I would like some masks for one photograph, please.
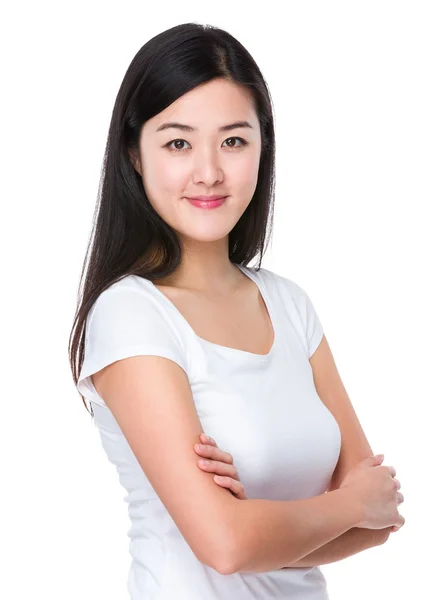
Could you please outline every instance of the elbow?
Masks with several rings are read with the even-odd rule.
[[[253,519],[252,513],[249,509],[252,503],[256,503],[256,500],[245,500],[242,502],[237,498],[232,515],[231,523],[227,529],[226,543],[222,546],[224,550],[221,555],[221,560],[218,571],[224,575],[232,575],[238,573],[245,573],[260,572],[253,568],[253,564],[256,552],[255,548],[257,545],[256,541],[258,537],[256,533],[256,528],[252,527]]]
[[[237,560],[238,554],[237,550],[232,542],[233,534],[230,534],[223,544],[220,552],[215,554],[210,560],[212,568],[213,568],[219,573],[223,575],[231,575],[238,572],[238,565]]]
[[[191,546],[200,562],[213,569],[223,575],[230,575],[237,572],[241,563],[242,546],[241,541],[241,531],[245,528],[241,527],[241,507],[243,503],[227,491],[228,495],[224,495],[224,502],[221,509],[212,514],[203,515],[202,526],[197,520],[197,533]]]
[[[235,573],[236,571],[234,570],[232,561],[229,559],[226,561],[222,561],[221,564],[216,567],[215,568],[216,571],[222,575],[231,575]]]
[[[221,555],[221,559],[217,565],[216,570],[221,574],[226,575],[230,575],[238,573],[242,571],[244,567],[245,551],[244,552],[245,545],[241,541],[240,537],[237,535],[240,530],[237,526],[231,530],[226,539]]]
[[[237,521],[233,521],[227,528],[222,527],[219,536],[221,540],[220,551],[216,553],[212,560],[213,562],[213,568],[222,575],[231,575],[239,572],[241,566],[242,546],[240,542],[240,536],[238,535],[240,530]]]
[[[221,574],[224,575],[231,575],[239,572],[240,570],[237,561],[237,559],[234,552],[223,553],[220,563],[214,568]]]
[[[202,536],[200,547],[192,548],[196,556],[199,561],[223,575],[230,575],[237,572],[238,545],[236,542],[235,529],[232,527],[226,527],[221,524],[218,531],[210,532],[210,535]]]
[[[204,552],[200,553],[196,552],[196,556],[199,561],[223,575],[230,575],[236,573],[234,554],[233,552],[229,550],[227,546],[218,552],[215,545],[215,550],[213,554],[208,552],[206,556]]]

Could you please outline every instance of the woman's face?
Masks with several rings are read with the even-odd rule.
[[[261,149],[261,136],[259,122],[251,99],[240,87],[225,80],[216,79],[190,91],[143,125],[140,138],[140,162],[135,163],[135,169],[141,174],[145,191],[154,209],[167,223],[183,237],[198,241],[213,241],[221,239],[228,235],[240,218],[249,204],[256,188]],[[213,195],[228,196],[222,205],[213,209],[198,208],[186,199],[202,195]],[[161,126],[170,122],[188,126],[193,130],[170,127],[157,131]],[[240,126],[223,131],[219,128],[243,121],[248,122],[249,126]]]

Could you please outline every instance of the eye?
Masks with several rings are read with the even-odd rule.
[[[169,147],[167,148],[172,152],[184,152],[189,149],[187,148],[175,148],[170,146],[175,143],[189,143],[185,140],[181,139],[174,139],[166,144],[165,147]],[[231,149],[237,149],[247,145],[248,142],[242,138],[238,137],[230,137],[225,140],[226,143],[230,140],[239,140],[241,145],[237,146],[227,146]]]
[[[227,138],[226,142],[229,140],[238,140],[241,142],[240,146],[229,146],[232,148],[236,148],[241,147],[247,145],[247,143],[243,138],[237,137],[230,137],[232,138]]]
[[[177,152],[181,152],[186,150],[186,148],[173,148],[170,146],[174,143],[181,143],[179,142],[186,143],[184,142],[189,143],[185,141],[187,140],[178,139],[176,139],[169,142],[164,146],[167,147],[168,147],[170,151]]]

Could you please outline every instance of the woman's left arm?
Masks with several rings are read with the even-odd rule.
[[[392,527],[374,530],[354,527],[297,561],[283,568],[291,568],[312,567],[339,561],[367,549],[384,544],[393,530]],[[228,453],[218,448],[215,441],[202,433],[200,437],[202,444],[194,449],[200,457],[198,461],[198,467],[207,472],[215,474],[214,481],[219,485],[226,488],[238,498],[243,500],[247,498],[243,486],[236,469],[233,464],[233,457]],[[206,459],[208,464],[202,464],[202,459]],[[221,476],[221,480],[215,478],[217,474]]]
[[[295,568],[319,566],[339,561],[367,549],[384,544],[388,539],[392,529],[391,527],[380,529],[369,529],[353,527],[341,535],[302,558],[295,562],[283,568]]]

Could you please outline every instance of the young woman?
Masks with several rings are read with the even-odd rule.
[[[84,402],[88,401],[109,460],[115,465],[127,497],[132,526],[128,531],[132,561],[127,584],[131,600],[176,600],[260,599],[326,600],[327,586],[319,565],[382,543],[405,522],[396,505],[402,501],[393,467],[385,467],[374,457],[343,390],[319,318],[308,295],[296,282],[259,266],[247,266],[257,255],[262,259],[269,236],[274,196],[274,132],[272,108],[265,80],[249,52],[230,34],[218,28],[190,23],[171,28],[145,43],[131,62],[117,95],[107,142],[100,198],[81,297],[69,343],[74,380]],[[203,467],[200,456],[213,460]],[[203,450],[193,446],[203,441]]]

